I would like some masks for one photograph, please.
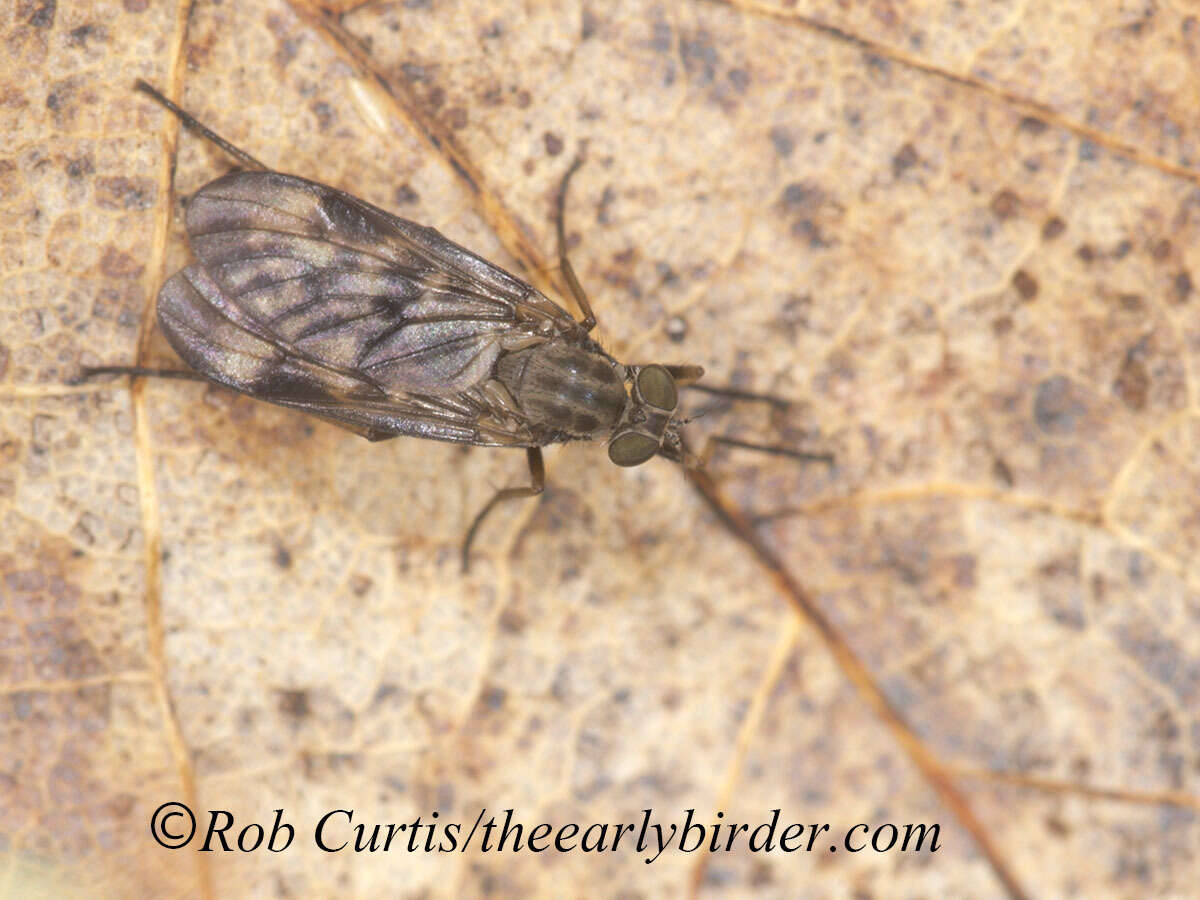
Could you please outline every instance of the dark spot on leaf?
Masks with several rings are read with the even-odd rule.
[[[775,126],[769,130],[769,137],[777,154],[782,157],[787,157],[791,155],[795,148],[795,142],[788,133],[782,126]]]
[[[594,36],[599,27],[599,21],[595,15],[590,9],[585,8],[582,13],[581,32],[581,40],[587,40]]]
[[[1038,281],[1025,270],[1021,269],[1016,271],[1012,277],[1012,284],[1022,299],[1026,301],[1030,301],[1036,297],[1039,289]]]
[[[426,67],[418,64],[410,63],[405,63],[400,66],[402,74],[410,81],[420,83],[429,82],[431,79],[430,73]]]
[[[506,692],[504,688],[494,685],[488,685],[482,690],[480,699],[483,704],[490,709],[497,710],[503,707],[506,699]]]
[[[1132,249],[1132,242],[1127,239],[1122,239],[1114,248],[1111,255],[1116,260],[1122,259],[1130,253]]]
[[[919,160],[918,155],[912,143],[905,143],[892,158],[892,167],[893,177],[897,179],[901,177],[906,171],[916,165]]]
[[[1161,710],[1156,716],[1154,721],[1149,727],[1148,732],[1157,739],[1163,741],[1173,741],[1180,737],[1181,729],[1174,716],[1168,710]]]
[[[1077,630],[1084,628],[1085,622],[1083,612],[1083,585],[1080,573],[1080,558],[1077,551],[1067,553],[1044,564],[1039,568],[1036,583],[1041,606],[1056,623]]]
[[[557,156],[562,152],[564,145],[562,139],[554,133],[548,131],[542,136],[547,154],[552,157]]]
[[[1150,383],[1150,379],[1144,359],[1146,352],[1146,343],[1143,339],[1128,349],[1121,368],[1113,385],[1113,392],[1132,410],[1139,411],[1145,408]]]
[[[1086,407],[1078,395],[1078,390],[1071,379],[1064,375],[1056,375],[1044,380],[1037,385],[1033,412],[1035,421],[1040,430],[1051,436],[1061,437],[1073,434],[1086,412]]]
[[[659,20],[655,22],[652,27],[652,35],[650,43],[651,49],[661,53],[666,52],[672,49],[673,45],[672,31],[670,26],[667,22]]]
[[[327,131],[333,123],[335,119],[335,113],[333,108],[329,103],[322,101],[316,101],[309,107],[317,121],[319,131]]]
[[[701,28],[689,38],[681,41],[680,50],[684,66],[690,75],[701,83],[712,83],[720,59],[709,32]]]
[[[1052,216],[1045,221],[1042,231],[1042,239],[1048,241],[1053,240],[1064,232],[1066,228],[1066,223],[1059,216]]]
[[[447,121],[450,127],[455,130],[459,130],[465,127],[468,122],[467,110],[463,107],[459,106],[451,109],[447,112]]]
[[[1194,287],[1190,274],[1187,270],[1183,270],[1176,275],[1173,282],[1173,288],[1175,295],[1176,302],[1181,304],[1188,302],[1193,291]]]
[[[77,624],[69,619],[55,617],[36,621],[26,628],[25,638],[34,677],[48,681],[54,681],[94,677],[104,672],[101,658],[92,643],[79,630]],[[57,576],[50,576],[47,581],[47,587],[53,588],[52,582],[59,580]]]
[[[1158,240],[1151,246],[1149,251],[1152,258],[1157,261],[1162,261],[1168,258],[1171,252],[1172,247],[1171,242],[1167,239],[1163,238]]]
[[[144,270],[144,266],[130,255],[118,250],[110,245],[105,251],[100,263],[100,270],[105,276],[113,278],[135,278],[140,277]]]
[[[86,48],[89,40],[94,38],[101,42],[106,38],[106,31],[101,27],[89,24],[87,24],[71,30],[68,36],[68,45],[77,48]]]
[[[1156,624],[1142,619],[1135,619],[1131,625],[1113,630],[1117,643],[1146,674],[1175,694],[1185,706],[1193,706],[1200,698],[1200,665],[1174,640],[1163,635]]]
[[[786,186],[781,196],[781,202],[786,206],[797,210],[811,212],[818,208],[824,200],[824,191],[818,186],[810,182],[795,182]]]
[[[1008,315],[1002,315],[993,320],[992,325],[993,332],[997,337],[1001,337],[1011,332],[1014,326],[1012,317]]]
[[[360,573],[354,573],[350,579],[349,586],[352,593],[357,597],[361,597],[365,595],[373,585],[373,581],[370,577]]]
[[[49,29],[54,23],[57,5],[56,0],[36,0],[32,2],[25,0],[19,9],[18,16],[24,19],[30,26],[40,29]]]
[[[393,196],[394,202],[398,205],[404,205],[416,203],[419,199],[418,193],[408,184],[404,183],[395,189]]]
[[[1099,149],[1096,143],[1089,140],[1082,140],[1079,146],[1078,153],[1079,160],[1084,161],[1091,161],[1096,159],[1099,154]]]
[[[297,57],[299,50],[298,40],[290,34],[287,22],[282,16],[271,14],[266,17],[267,26],[276,39],[276,48],[273,58],[278,68],[284,69]]]
[[[278,695],[278,710],[284,715],[297,720],[301,720],[307,717],[311,712],[311,708],[308,690],[279,690]]]
[[[990,203],[990,209],[999,220],[1007,220],[1016,215],[1019,209],[1020,201],[1016,194],[1008,189],[1004,189],[994,195]]]
[[[1048,126],[1042,119],[1032,116],[1024,116],[1019,125],[1020,130],[1035,135],[1039,135],[1043,133],[1047,130]]]
[[[1044,824],[1048,833],[1057,837],[1064,837],[1070,834],[1071,829],[1063,819],[1054,814],[1049,814],[1044,819]]]
[[[609,214],[609,210],[616,197],[616,192],[612,186],[606,186],[603,191],[597,206],[596,220],[598,224],[608,224],[612,221]]]
[[[95,180],[96,204],[105,209],[148,209],[153,206],[157,195],[156,183],[148,177],[105,176]]]
[[[1014,484],[1015,480],[1011,469],[1005,460],[1001,457],[996,457],[992,466],[993,475],[1007,487],[1011,488]]]
[[[819,225],[810,218],[806,218],[795,221],[792,225],[790,231],[793,237],[805,243],[812,249],[824,249],[833,246],[837,242],[825,234]]]
[[[1144,301],[1140,294],[1132,293],[1123,293],[1118,296],[1118,301],[1123,311],[1134,312],[1138,312],[1144,309]]]
[[[748,71],[743,68],[733,68],[727,73],[727,77],[735,90],[740,93],[744,93],[750,84],[750,76]]]
[[[274,563],[281,569],[288,569],[292,566],[293,560],[292,553],[284,546],[281,544],[276,547],[273,559]]]
[[[94,167],[90,157],[86,156],[68,162],[65,170],[70,178],[75,179],[89,175],[94,172]]]
[[[1085,263],[1091,263],[1097,256],[1096,250],[1089,244],[1081,244],[1076,251],[1076,256]]]
[[[511,608],[506,608],[501,614],[499,618],[499,627],[504,631],[511,634],[518,634],[524,631],[528,624],[527,617],[518,611]]]

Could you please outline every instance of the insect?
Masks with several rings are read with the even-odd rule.
[[[376,441],[406,435],[470,445],[525,448],[531,483],[498,491],[473,519],[462,545],[462,567],[467,570],[472,542],[486,516],[501,502],[538,495],[545,486],[542,446],[573,441],[606,441],[609,461],[623,467],[640,465],[657,456],[684,463],[678,387],[702,377],[699,365],[623,365],[589,336],[597,320],[565,253],[562,196],[579,160],[565,174],[558,202],[557,232],[562,273],[584,317],[581,322],[530,285],[439,234],[327,185],[274,171],[210,130],[147,83],[134,85],[242,165],[197,190],[186,207],[185,224],[194,261],[166,280],[157,298],[157,318],[172,349],[201,377],[258,399],[306,412]],[[84,376],[102,373],[168,374],[136,367],[88,368]]]

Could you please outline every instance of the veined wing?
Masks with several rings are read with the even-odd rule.
[[[509,411],[494,409],[482,392],[472,389],[443,397],[385,388],[354,370],[333,366],[294,350],[248,318],[242,308],[223,293],[219,285],[198,262],[173,275],[160,290],[157,307],[159,322],[171,345],[187,364],[210,379],[248,395],[319,416],[374,440],[406,435],[477,445],[512,446],[538,446],[561,438],[515,418]]]
[[[565,332],[578,327],[567,313],[524,282],[440,235],[436,230],[401,219],[334,188],[289,175],[266,171],[237,171],[201,187],[188,206],[186,223],[192,250],[228,307],[227,316],[242,328],[277,345],[296,358],[316,362],[375,385],[388,395],[454,396],[474,387],[487,377],[501,351],[501,337]]]

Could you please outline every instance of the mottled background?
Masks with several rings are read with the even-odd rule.
[[[0,891],[123,896],[656,897],[1185,897],[1200,880],[1200,164],[1200,19],[1183,3],[686,2],[372,2],[321,10],[299,1],[6,0],[0,24]],[[69,384],[79,363],[175,364],[152,319],[155,289],[187,259],[181,198],[230,164],[130,87],[135,76],[153,82],[266,163],[343,188],[442,231],[551,290],[554,190],[572,158],[587,152],[567,206],[573,259],[601,320],[600,339],[625,361],[701,362],[714,381],[791,398],[790,410],[717,406],[690,430],[834,451],[836,468],[725,450],[711,464],[725,505],[748,519],[784,569],[770,574],[669,463],[619,471],[588,445],[551,450],[544,500],[504,509],[486,524],[471,575],[459,576],[457,550],[468,521],[495,488],[523,479],[522,455],[406,440],[373,445],[333,427],[196,382]],[[648,806],[667,822],[694,806],[704,819],[757,823],[781,806],[785,822],[941,822],[942,851],[929,854],[665,854],[649,867],[638,854],[321,854],[302,829],[328,808],[353,807],[357,822],[472,821],[482,805],[533,822],[633,821]],[[149,840],[150,812],[172,798],[268,824],[276,807],[303,832],[286,854],[169,854]]]

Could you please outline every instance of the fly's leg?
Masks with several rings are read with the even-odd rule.
[[[584,317],[580,324],[585,332],[590,332],[596,325],[597,321],[586,294],[567,256],[567,245],[565,233],[565,199],[570,179],[583,163],[583,157],[577,157],[563,177],[558,194],[556,224],[560,268],[575,301]]]
[[[766,403],[778,409],[786,409],[793,405],[791,401],[783,397],[728,387],[685,382],[681,385],[700,392],[715,396],[737,401]],[[670,372],[673,367],[667,367]]]
[[[180,107],[143,79],[136,79],[134,89],[145,94],[176,116],[185,127],[212,143],[235,160],[250,169],[270,171],[268,167],[206,126],[185,110]],[[96,367],[81,367],[79,376],[71,381],[77,385],[99,375],[122,375],[170,378],[203,381],[209,380],[194,372],[131,366],[100,366]]]
[[[210,129],[142,79],[137,79],[134,86],[136,90],[149,96],[176,116],[185,127],[212,143],[234,159],[251,169],[266,171],[271,169]]]
[[[474,519],[466,534],[462,548],[462,571],[465,575],[469,568],[469,558],[471,545],[483,521],[494,508],[505,501],[533,497],[543,492],[545,480],[544,464],[540,447],[531,447],[526,450],[531,482],[530,486],[506,488],[498,491],[480,511]]]
[[[786,409],[791,406],[791,401],[779,396],[728,387],[697,383],[704,374],[703,367],[696,365],[665,365],[664,367],[680,387],[686,387],[710,395],[738,401],[767,403],[779,409]]]
[[[835,461],[834,454],[806,452],[783,446],[754,443],[726,436],[714,435],[708,437],[700,454],[692,461],[697,468],[706,469],[716,446],[727,446],[795,459],[804,462],[820,462],[832,467]]]
[[[664,367],[672,377],[678,386],[682,387],[686,386],[695,387],[695,383],[704,375],[704,371],[703,367],[696,365],[665,365]]]
[[[172,378],[184,380],[209,381],[205,377],[195,372],[183,370],[175,370],[143,367],[137,366],[104,366],[88,367],[80,367],[80,374],[71,380],[70,384],[77,385],[98,376],[107,375],[125,375],[141,377],[149,377]]]
[[[798,460],[804,462],[820,462],[832,467],[836,461],[831,453],[819,453],[797,450],[788,446],[756,443],[721,435],[712,435],[707,438],[700,454],[696,456],[684,453],[689,466],[706,469],[716,447],[723,446],[749,450]],[[791,405],[791,401],[778,396],[733,388],[692,383],[693,369],[702,376],[703,370],[697,366],[666,366],[667,370],[676,378],[681,387],[687,387],[714,396],[738,402],[759,402],[768,404],[777,410],[787,410]]]

